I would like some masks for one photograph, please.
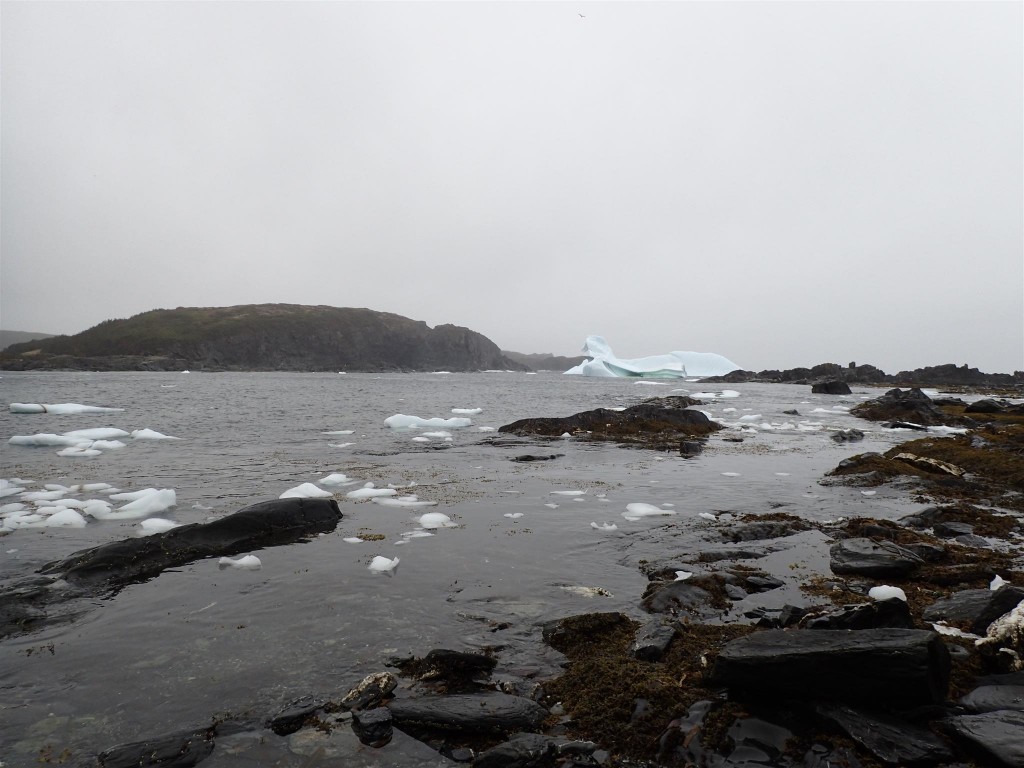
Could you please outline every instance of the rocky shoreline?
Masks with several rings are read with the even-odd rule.
[[[476,653],[424,648],[423,657],[400,658],[329,700],[303,697],[274,712],[220,716],[197,712],[197,729],[114,747],[77,764],[94,768],[138,766],[444,766],[467,764],[484,768],[738,766],[1020,766],[1024,755],[1024,408],[997,400],[974,403],[932,400],[919,391],[893,391],[854,410],[863,418],[906,427],[940,424],[966,430],[941,439],[925,434],[885,452],[851,455],[821,482],[865,488],[895,483],[931,506],[896,522],[861,517],[817,524],[779,511],[715,524],[722,543],[660,562],[636,562],[649,583],[636,602],[648,618],[642,623],[620,613],[588,613],[538,625],[544,643],[565,655],[563,675],[541,680],[503,668],[501,641]],[[535,419],[502,427],[504,432],[612,440],[634,447],[687,452],[708,433],[685,398],[668,398],[621,411],[591,411],[561,420]],[[731,605],[749,595],[781,588],[782,583],[757,565],[776,541],[804,536],[829,568],[801,575],[800,599],[781,608],[751,610],[739,620],[722,621]],[[116,586],[118,569],[107,545],[44,568],[71,581],[80,572],[107,574],[78,580],[77,589]],[[279,542],[325,529],[338,508],[325,501]],[[291,519],[301,510],[274,501],[270,509]],[[154,574],[132,555],[137,578]],[[160,545],[168,566],[184,561]],[[182,556],[208,557],[218,551],[190,550]]]

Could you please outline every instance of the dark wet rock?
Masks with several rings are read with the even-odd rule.
[[[980,713],[1001,710],[1013,710],[1024,711],[1024,685],[983,685],[973,690],[959,700],[960,705],[972,713]]]
[[[953,759],[953,755],[948,745],[931,731],[901,719],[877,712],[855,709],[847,706],[832,704],[821,704],[816,709],[819,714],[835,724],[854,740],[883,762],[900,766],[927,766]]]
[[[353,710],[367,709],[377,706],[396,689],[398,681],[393,674],[386,672],[370,674],[347,693],[340,702],[342,707]]]
[[[805,521],[794,518],[787,520],[777,520],[753,522],[729,527],[720,531],[722,538],[734,543],[782,538],[810,529],[810,525]]]
[[[842,606],[823,614],[810,617],[801,622],[801,626],[807,629],[838,629],[857,630],[879,628],[913,628],[914,624],[907,602],[898,598],[868,602],[866,603]]]
[[[448,691],[468,690],[477,687],[476,683],[487,680],[496,666],[496,661],[493,657],[482,654],[443,649],[434,649],[421,659],[415,657],[390,659],[387,665],[396,667],[405,675],[427,682],[439,682]]]
[[[893,421],[882,422],[882,426],[888,429],[904,429],[923,432],[927,432],[927,426],[912,422],[893,420]]]
[[[794,409],[788,409],[790,410],[786,410],[782,411],[783,414],[788,415],[799,416],[800,414],[798,410]]]
[[[634,657],[641,660],[654,662],[660,660],[674,637],[676,632],[673,626],[662,621],[650,621],[640,627],[628,652]]]
[[[113,542],[78,552],[62,560],[47,564],[39,572],[59,575],[71,583],[95,594],[154,578],[165,570],[208,557],[234,555],[265,547],[294,543],[315,534],[334,530],[343,515],[334,499],[316,499],[294,498],[259,503],[210,523],[184,525],[166,532]]]
[[[949,732],[975,754],[989,761],[985,765],[1003,766],[1007,768],[1020,768],[1024,763],[1024,712],[1009,710],[1002,710],[986,713],[953,717],[946,721],[945,725]]]
[[[883,422],[887,421],[908,422],[914,425],[925,426],[942,425],[965,426],[974,426],[975,422],[967,418],[950,415],[941,410],[931,399],[918,388],[903,390],[897,388],[890,390],[882,396],[858,405],[851,409],[851,414],[873,421]]]
[[[814,743],[804,755],[803,768],[863,768],[863,765],[852,750],[846,747],[833,747],[818,743]]]
[[[548,461],[564,457],[564,454],[535,455],[531,454],[524,454],[512,458],[511,460],[515,462],[525,462]]]
[[[962,546],[979,549],[991,549],[992,545],[986,538],[971,534],[962,534],[955,537],[954,541],[958,544]]]
[[[1005,412],[1009,403],[1005,401],[999,401],[991,399],[982,399],[966,406],[964,410],[967,413],[992,414],[996,414]]]
[[[779,614],[778,620],[781,628],[786,628],[797,625],[808,613],[808,609],[804,607],[795,606],[787,604],[783,606]]]
[[[864,439],[865,435],[863,431],[856,429],[844,429],[830,435],[832,440],[839,443],[860,441]]]
[[[546,736],[535,733],[519,733],[506,742],[497,745],[479,755],[473,762],[473,768],[536,768],[552,765],[556,753],[553,741]]]
[[[745,599],[749,593],[739,586],[732,584],[724,584],[724,590],[729,599],[735,601],[739,601]]]
[[[947,555],[947,549],[940,545],[927,542],[912,542],[904,545],[904,548],[915,554],[927,563],[934,563],[939,562],[945,559]]]
[[[830,568],[836,574],[851,574],[883,578],[888,577],[905,577],[918,568],[923,562],[919,556],[889,541],[878,542],[867,538],[852,538],[839,541],[830,547]]]
[[[784,727],[753,717],[737,718],[726,732],[733,745],[723,768],[731,766],[778,766],[788,741],[795,735]]]
[[[703,726],[709,714],[720,706],[720,702],[704,700],[696,702],[689,707],[686,716],[671,721],[659,738],[659,747],[657,757],[659,763],[680,763],[686,765],[705,765],[710,752],[704,748],[702,741]]]
[[[679,442],[679,451],[681,456],[689,458],[699,455],[705,447],[703,442],[696,440],[684,440]]]
[[[713,607],[713,595],[690,579],[685,581],[651,582],[645,591],[641,601],[641,608],[650,613],[693,616],[705,618],[715,615],[720,612]]]
[[[702,563],[709,563],[727,560],[759,559],[766,556],[768,552],[749,549],[707,549],[700,552],[696,560]]]
[[[379,707],[353,713],[352,728],[361,743],[378,749],[390,742],[393,736],[392,713],[387,707]]]
[[[327,702],[310,696],[304,696],[292,702],[267,720],[266,727],[278,735],[285,736],[295,732],[302,728],[314,714],[321,710]]]
[[[1024,597],[1024,588],[1004,584],[999,590],[981,589],[962,590],[935,602],[924,610],[923,619],[927,622],[945,621],[950,624],[970,626],[970,631],[976,634],[984,635],[989,625],[998,618],[1016,607]]]
[[[499,734],[538,729],[548,715],[547,711],[537,703],[528,699],[495,692],[476,694],[463,694],[394,700],[389,706],[396,726],[413,735],[426,734]]]
[[[733,698],[786,698],[840,701],[850,703],[885,701],[894,706],[908,706],[941,702],[946,694],[950,669],[949,653],[938,634],[929,631],[906,629],[827,630],[798,630],[763,630],[729,642],[723,647],[715,663],[712,679],[715,684],[727,686]]]
[[[784,586],[785,582],[774,577],[763,575],[751,575],[744,580],[744,585],[749,591],[759,593],[770,591]]]
[[[700,404],[700,401],[678,396],[671,396],[649,400],[621,411],[599,409],[583,412],[565,418],[538,418],[524,419],[499,427],[499,432],[521,435],[561,436],[566,433],[598,440],[607,440],[670,450],[677,449],[681,438],[704,436],[724,428],[698,410],[692,410],[687,406]]]
[[[838,395],[847,395],[852,393],[848,384],[844,381],[836,379],[830,379],[812,384],[812,393]]]
[[[158,768],[191,768],[207,758],[212,752],[214,748],[213,734],[211,728],[173,734],[153,739],[116,746],[97,755],[96,765],[102,768],[144,768],[160,766]]]

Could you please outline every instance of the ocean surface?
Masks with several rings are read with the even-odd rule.
[[[497,649],[497,677],[540,680],[557,674],[560,655],[541,644],[539,622],[579,613],[616,610],[642,618],[639,601],[647,582],[637,565],[643,560],[695,558],[703,549],[723,546],[723,532],[738,515],[784,512],[820,521],[864,515],[893,519],[921,508],[902,490],[822,486],[818,481],[844,457],[870,450],[881,451],[915,436],[859,420],[846,410],[883,390],[857,386],[850,396],[812,395],[808,385],[661,383],[541,374],[81,373],[3,373],[0,420],[1,478],[34,481],[25,488],[105,482],[125,491],[164,487],[176,491],[177,506],[159,515],[183,523],[211,520],[337,472],[359,482],[336,490],[344,517],[336,531],[303,543],[260,550],[260,570],[220,569],[216,559],[199,561],[85,605],[78,620],[0,642],[0,760],[9,766],[34,764],[41,754],[82,756],[121,743],[206,724],[218,714],[265,716],[305,693],[337,698],[393,656],[423,655],[433,648]],[[596,407],[626,407],[653,396],[714,392],[702,409],[726,426],[697,458],[567,439],[521,439],[481,429],[535,416],[565,416]],[[0,537],[0,581],[9,583],[77,550],[140,533],[139,521],[92,521],[84,528],[25,528]],[[784,539],[758,565],[791,587],[748,597],[719,619],[730,622],[757,606],[778,607],[792,598],[805,573],[827,569],[827,539],[817,530]],[[135,440],[91,458],[60,457],[56,448],[9,445],[12,436],[93,428],[153,429],[181,440]],[[411,438],[438,428],[397,432],[383,423],[392,414],[450,418],[452,409],[482,409],[469,426],[419,443]],[[409,510],[346,500],[345,493],[367,483],[398,488],[438,506]],[[74,403],[122,408],[121,412],[68,415],[9,413],[6,405],[13,403]],[[407,539],[424,512],[443,512],[458,525]],[[655,505],[672,514],[629,521],[622,516],[630,502]],[[375,555],[401,559],[392,575],[372,573],[366,566]],[[838,445],[829,435],[852,426],[868,433],[862,442]],[[518,454],[565,454],[556,460],[516,463]],[[381,533],[383,540],[349,544],[344,538]],[[76,499],[105,498],[102,493],[78,494]]]

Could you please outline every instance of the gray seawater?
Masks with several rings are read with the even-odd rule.
[[[337,471],[363,482],[404,486],[438,506],[416,511],[348,501],[337,492],[345,517],[335,532],[295,545],[261,550],[261,570],[219,569],[215,559],[195,563],[92,603],[78,621],[0,642],[0,762],[32,765],[43,749],[77,755],[207,722],[220,713],[263,715],[304,694],[337,696],[395,655],[422,655],[433,648],[498,648],[498,676],[539,679],[557,674],[560,655],[542,646],[539,622],[594,610],[618,610],[640,617],[639,600],[646,583],[638,561],[690,556],[722,543],[721,532],[735,516],[783,511],[816,520],[867,515],[893,519],[917,508],[902,491],[882,487],[871,497],[854,488],[819,486],[822,475],[852,453],[885,449],[909,437],[848,416],[843,410],[882,392],[864,387],[845,397],[812,395],[808,386],[738,384],[739,397],[709,400],[705,410],[731,428],[712,437],[704,454],[694,458],[571,440],[524,440],[515,445],[479,428],[533,416],[562,416],[597,407],[624,407],[654,396],[724,389],[692,382],[650,387],[631,380],[568,377],[552,373],[402,374],[6,373],[0,378],[2,477],[63,484],[106,482],[126,491],[173,487],[178,505],[164,515],[184,524],[219,517]],[[94,521],[82,529],[21,529],[0,538],[0,580],[15,579],[75,550],[138,534],[138,521]],[[8,437],[104,426],[157,430],[179,441],[137,441],[94,458],[63,458],[54,449],[10,446]],[[783,540],[757,565],[796,588],[807,573],[826,569],[827,541],[814,531]],[[393,414],[451,418],[451,408],[483,408],[471,427],[451,430],[452,442],[418,443],[382,423]],[[11,402],[76,403],[124,408],[124,412],[58,416],[7,413]],[[426,511],[445,512],[460,526],[398,544]],[[671,504],[675,515],[630,522],[621,517],[628,503]],[[757,606],[778,607],[794,594],[785,588],[744,599],[723,621]],[[853,426],[869,432],[864,442],[843,446],[829,439],[832,431]],[[366,565],[376,554],[402,559],[393,576],[370,573]],[[563,453],[556,461],[515,463],[512,456]],[[342,539],[363,533],[384,534],[384,541],[350,544]],[[575,587],[599,587],[608,595],[589,597]],[[595,530],[590,523],[616,522],[615,532]],[[578,501],[552,492],[585,489]],[[322,434],[333,430],[355,430],[351,436]]]

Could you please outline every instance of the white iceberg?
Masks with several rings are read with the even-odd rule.
[[[459,417],[445,418],[436,417],[425,419],[420,417],[401,414],[396,414],[384,420],[385,425],[395,429],[402,429],[431,428],[435,427],[444,428],[458,428],[472,426],[472,421],[468,418]]]
[[[395,572],[400,562],[400,558],[396,557],[392,559],[379,555],[374,557],[368,567],[371,572],[378,573],[388,573],[390,574]]]
[[[254,555],[247,555],[237,559],[233,559],[229,557],[221,557],[218,562],[218,565],[221,569],[229,567],[254,570],[261,568],[262,564],[259,558]]]
[[[283,492],[279,498],[283,499],[290,498],[329,498],[333,496],[333,493],[319,488],[315,485],[307,482]]]
[[[740,368],[723,356],[713,353],[675,351],[667,354],[627,360],[617,358],[604,338],[600,336],[588,336],[582,351],[593,358],[565,372],[566,374],[602,377],[681,378],[701,378],[724,375]]]
[[[125,409],[84,405],[75,403],[51,404],[17,403],[10,403],[10,413],[47,413],[63,415],[72,414],[122,411]]]

